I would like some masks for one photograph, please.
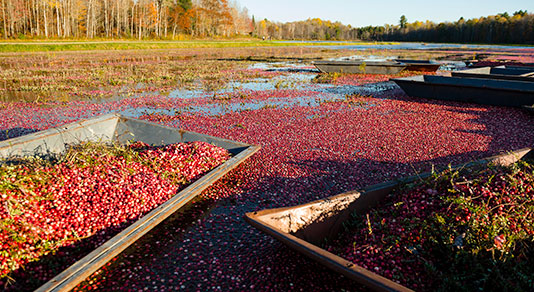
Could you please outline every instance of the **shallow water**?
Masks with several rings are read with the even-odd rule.
[[[251,65],[249,69],[261,69],[266,71],[291,72],[271,78],[258,78],[247,81],[233,81],[228,83],[222,88],[215,91],[209,91],[201,89],[176,89],[168,94],[169,98],[185,99],[189,100],[211,98],[218,95],[224,96],[234,92],[240,92],[245,96],[252,95],[256,92],[266,92],[280,90],[287,90],[304,91],[301,95],[286,97],[273,97],[262,100],[254,100],[242,99],[233,97],[226,100],[209,102],[198,105],[190,105],[186,108],[169,110],[149,107],[130,108],[119,113],[136,118],[148,114],[176,115],[177,112],[186,113],[199,113],[211,116],[216,116],[230,113],[270,108],[285,108],[293,106],[308,107],[315,107],[326,101],[344,100],[346,96],[354,94],[369,95],[398,88],[393,82],[381,82],[368,84],[360,86],[350,85],[316,84],[311,81],[318,75],[317,69],[310,69],[309,65],[305,65],[283,62],[278,63],[258,63]],[[315,94],[305,94],[310,92]]]
[[[444,49],[448,48],[463,49],[488,49],[509,50],[526,49],[530,49],[534,50],[534,47],[530,46],[518,46],[496,45],[486,45],[464,44],[431,43],[417,43],[405,42],[407,43],[389,44],[357,45],[332,45],[324,46],[325,48],[336,49],[348,49],[359,50],[374,49],[397,50],[421,50]],[[316,43],[347,43],[344,41],[310,41]],[[283,43],[287,42],[296,43],[293,41],[278,41]]]

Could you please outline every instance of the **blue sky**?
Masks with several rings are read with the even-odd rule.
[[[397,24],[401,15],[405,14],[409,22],[417,20],[431,20],[435,22],[450,21],[456,21],[462,16],[467,19],[477,17],[497,14],[506,11],[511,14],[515,11],[524,10],[534,13],[534,0],[443,0],[439,1],[421,0],[382,0],[375,1],[371,0],[365,1],[331,0],[237,0],[242,7],[247,7],[250,14],[255,16],[256,21],[265,18],[270,20],[284,22],[300,20],[311,18],[320,18],[324,20],[339,21],[345,24],[350,24],[357,27],[371,25]]]

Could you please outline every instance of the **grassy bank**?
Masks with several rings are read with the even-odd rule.
[[[302,41],[289,42],[246,40],[221,41],[211,40],[166,41],[134,41],[130,40],[108,41],[76,41],[54,40],[46,41],[6,41],[0,42],[0,52],[8,53],[9,52],[35,52],[58,51],[74,51],[97,50],[129,50],[152,49],[169,49],[192,48],[215,48],[238,47],[259,47],[274,46],[278,47],[289,46],[305,46],[352,45],[359,44],[357,45],[376,44],[367,42],[345,42],[317,43]]]

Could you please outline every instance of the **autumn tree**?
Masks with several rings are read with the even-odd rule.
[[[170,16],[173,29],[172,39],[174,39],[176,35],[177,29],[182,33],[190,33],[194,14],[193,5],[191,0],[177,0],[175,5],[170,8]]]
[[[132,37],[141,39],[146,37],[161,38],[175,36],[177,32],[191,34],[199,31],[203,34],[212,36],[219,35],[227,36],[233,34],[249,33],[251,29],[250,18],[246,9],[239,8],[235,2],[229,4],[228,0],[54,0],[0,0],[0,36],[5,39],[25,36],[51,38],[59,38]]]
[[[406,16],[404,15],[403,14],[400,18],[399,22],[400,26],[401,29],[406,28],[407,20]]]
[[[420,41],[478,43],[534,43],[534,14],[521,10],[510,14],[506,12],[491,16],[469,19],[462,18],[454,22],[434,23],[430,21],[417,21],[410,23],[404,14],[400,17],[398,25],[355,27],[317,18],[283,23],[273,22],[266,19],[258,21],[250,17],[246,8],[240,8],[236,1],[220,0],[0,0],[0,36],[4,39],[29,37],[46,38],[94,38],[98,37],[113,38],[175,38],[178,33],[196,36],[210,36],[255,35],[259,37],[281,39],[354,40],[360,39],[367,40]]]

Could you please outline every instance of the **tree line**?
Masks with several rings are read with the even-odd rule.
[[[359,28],[358,35],[360,39],[367,40],[408,41],[437,42],[478,43],[524,44],[534,44],[534,14],[523,11],[518,11],[510,15],[507,12],[496,15],[465,20],[463,17],[454,22],[448,22],[436,23],[428,21],[425,22],[417,21],[410,23],[402,15],[398,25],[392,26],[367,27]]]
[[[283,23],[272,22],[266,19],[259,21],[252,21],[254,26],[254,34],[262,38],[266,37],[270,38],[288,40],[358,40],[358,30],[349,25],[345,25],[339,22],[332,22],[318,18],[308,19],[309,20]]]
[[[290,40],[300,39],[315,40],[358,40],[381,41],[406,41],[439,42],[482,43],[534,44],[534,14],[523,11],[517,11],[511,15],[503,13],[497,15],[470,19],[466,21],[463,17],[454,22],[435,23],[430,21],[423,22],[417,21],[410,23],[404,15],[400,17],[399,25],[369,26],[357,28],[337,22],[325,21],[317,18],[294,22],[281,23],[271,22],[266,19],[258,22],[254,22],[255,31],[259,36]]]
[[[265,19],[258,21],[250,16],[246,8],[240,8],[238,3],[225,0],[0,0],[0,37],[7,39],[31,37],[36,38],[147,38],[176,39],[184,36],[201,37],[229,37],[239,35],[255,36],[264,39],[297,40],[352,40],[397,41],[448,42],[473,43],[501,43],[534,44],[534,14],[521,10],[510,15],[506,13],[466,20],[462,17],[458,21],[437,23],[417,21],[410,23],[403,14],[400,19],[399,23],[394,25],[355,27],[317,18],[284,23],[274,22]]]
[[[0,34],[4,39],[29,37],[56,38],[174,38],[180,35],[203,36],[230,36],[238,34],[249,34],[252,30],[252,24],[246,8],[240,8],[237,3],[228,3],[228,0],[0,0]]]

